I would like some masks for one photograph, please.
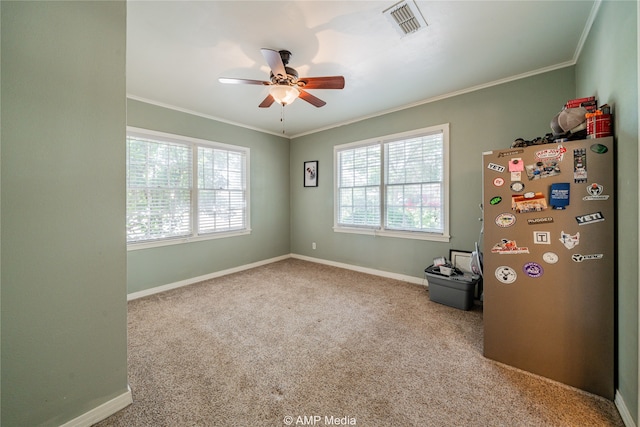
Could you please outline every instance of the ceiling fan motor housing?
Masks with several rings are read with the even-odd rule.
[[[284,78],[279,78],[271,72],[270,77],[272,83],[277,84],[282,84],[295,85],[298,80],[298,72],[294,69],[290,67],[285,66],[285,70],[288,75]]]
[[[287,65],[292,55],[290,51],[286,50],[280,50],[279,53],[282,61],[285,66]]]

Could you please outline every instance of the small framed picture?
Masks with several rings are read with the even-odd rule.
[[[318,187],[318,161],[304,161],[304,187]]]
[[[460,269],[464,273],[472,273],[471,262],[471,257],[472,253],[467,251],[450,250],[450,260],[453,266],[454,267]]]

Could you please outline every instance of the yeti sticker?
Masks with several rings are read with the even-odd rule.
[[[602,213],[603,212],[594,212],[594,213],[577,216],[575,217],[577,222],[578,222],[578,225],[583,226],[581,225],[591,224],[604,221],[605,219]]]

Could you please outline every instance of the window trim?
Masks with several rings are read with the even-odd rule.
[[[245,228],[240,230],[214,232],[198,234],[197,229],[198,220],[197,216],[198,208],[197,202],[198,194],[197,182],[198,178],[197,169],[197,156],[192,154],[192,182],[191,215],[192,230],[189,236],[170,237],[166,238],[136,242],[127,242],[127,251],[167,246],[186,243],[211,240],[251,234],[250,191],[250,148],[180,135],[173,134],[142,128],[127,126],[126,131],[126,137],[132,136],[144,138],[155,138],[163,142],[175,143],[190,146],[195,154],[199,146],[226,150],[244,153],[246,159],[245,182],[246,205],[245,214]]]
[[[334,215],[333,232],[411,239],[424,240],[442,242],[450,242],[450,152],[449,123],[439,125],[431,126],[419,129],[393,134],[368,139],[334,146],[333,160],[334,164]],[[392,230],[384,228],[385,192],[385,174],[384,167],[385,161],[384,144],[436,132],[441,132],[443,137],[443,201],[442,205],[444,225],[442,233],[437,233],[421,231],[408,231]],[[338,225],[339,209],[339,176],[338,153],[343,150],[375,145],[381,145],[381,177],[380,184],[381,192],[380,196],[381,206],[380,226],[375,227],[364,226],[362,227]]]

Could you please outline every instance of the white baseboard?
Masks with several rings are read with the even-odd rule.
[[[282,256],[273,258],[224,270],[172,283],[167,284],[136,292],[131,293],[127,295],[127,300],[129,301],[162,292],[197,283],[207,280],[250,269],[275,262],[290,258],[290,255],[284,255]]]
[[[297,254],[291,254],[292,258],[328,265],[351,270],[388,278],[425,286],[428,287],[426,280],[411,276],[380,270],[348,264],[316,258],[306,256]]]
[[[131,390],[129,386],[127,386],[127,391],[120,395],[80,416],[73,419],[60,426],[61,427],[88,427],[98,422],[103,420],[128,406],[133,403],[133,400]]]
[[[428,284],[426,280],[411,276],[374,269],[312,257],[296,254],[289,254],[260,261],[220,271],[175,282],[128,294],[126,299],[129,301],[155,294],[201,282],[207,280],[246,270],[290,258],[294,258],[303,260],[337,267],[379,276],[403,281],[428,287]]]
[[[637,427],[627,407],[621,394],[616,390],[614,402],[621,416],[626,427]]]

